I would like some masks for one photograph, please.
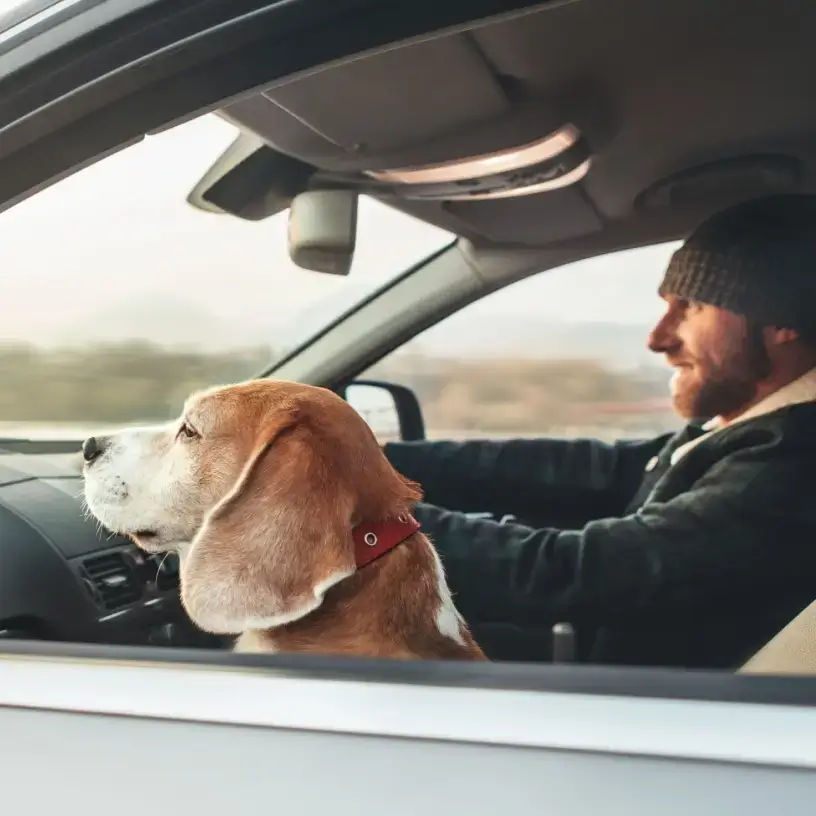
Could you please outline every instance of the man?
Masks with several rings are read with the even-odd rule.
[[[754,200],[725,210],[702,223],[672,258],[659,291],[667,310],[649,337],[649,347],[676,368],[671,388],[676,411],[690,422],[678,433],[647,441],[607,444],[592,440],[536,440],[398,443],[385,446],[386,455],[402,474],[423,484],[426,500],[415,513],[440,552],[458,607],[493,658],[547,659],[552,624],[566,620],[575,626],[579,659],[602,663],[736,669],[816,597],[816,196],[784,195]],[[502,524],[465,515],[483,510],[539,521]]]

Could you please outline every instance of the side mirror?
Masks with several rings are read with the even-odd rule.
[[[421,409],[417,398],[412,390],[403,386],[380,381],[366,380],[355,380],[341,390],[341,396],[361,415],[374,432],[381,444],[393,441],[416,441],[425,439],[425,429]]]

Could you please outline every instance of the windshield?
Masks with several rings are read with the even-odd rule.
[[[292,264],[286,248],[287,212],[255,223],[195,209],[185,199],[197,181],[237,134],[236,127],[214,115],[207,115],[146,139],[83,169],[0,214],[0,244],[3,262],[0,278],[0,437],[72,438],[93,429],[162,420],[176,415],[189,392],[216,383],[231,382],[256,375],[279,356],[305,340],[358,301],[452,241],[455,237],[366,197],[360,201],[356,255],[349,277],[309,272]]]

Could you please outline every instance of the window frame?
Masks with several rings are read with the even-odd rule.
[[[370,0],[266,2],[138,2],[134,0],[106,0],[41,31],[0,51],[0,205],[2,209],[140,137],[219,107],[228,98],[269,85],[275,80],[348,55],[478,18],[528,7],[538,3],[471,0],[471,4],[420,3],[376,4]],[[241,655],[225,653],[25,641],[0,641],[0,659],[21,665],[27,661],[84,662],[90,666],[147,664],[216,667],[307,681],[350,679],[362,683],[390,683],[394,685],[589,695],[614,700],[621,697],[714,702],[808,708],[816,707],[816,680],[808,678],[770,678],[640,669],[605,669],[590,667],[385,663],[335,658]],[[439,303],[436,313],[422,317],[428,325],[492,289],[476,276]],[[465,250],[457,244],[422,266],[424,270],[459,253],[459,263],[470,264]],[[0,706],[9,705],[9,688],[0,686]],[[54,61],[64,62],[65,71],[52,71]],[[549,254],[551,266],[558,265],[558,252]],[[274,33],[283,48],[269,46]],[[400,290],[396,285],[377,298]],[[40,706],[46,698],[40,688]]]

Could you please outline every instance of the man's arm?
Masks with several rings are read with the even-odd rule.
[[[587,519],[621,514],[640,483],[646,463],[669,441],[671,433],[650,440],[607,443],[591,439],[531,439],[389,443],[384,448],[387,458],[401,474],[421,484],[427,501],[453,510],[510,513],[522,517]]]
[[[576,530],[541,529],[477,520],[422,504],[415,513],[439,551],[459,608],[468,621],[532,627],[545,626],[558,619],[585,619],[609,622],[660,612],[711,612],[741,604],[756,605],[764,588],[816,567],[816,548],[802,518],[801,493],[796,487],[809,469],[801,454],[790,453],[782,460],[761,448],[732,454],[715,465],[688,491],[666,503],[648,503],[639,513],[620,518],[601,519]]]

